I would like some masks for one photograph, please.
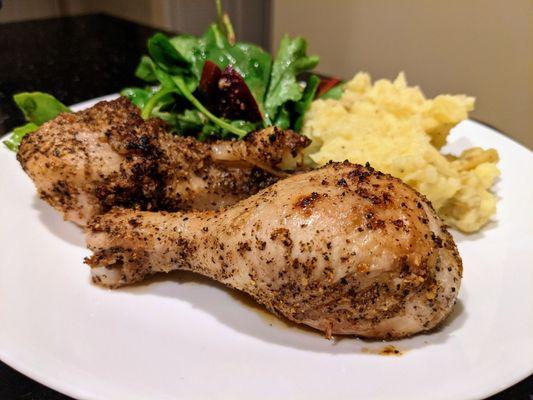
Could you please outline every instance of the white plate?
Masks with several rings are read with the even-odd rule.
[[[463,399],[482,398],[510,386],[533,372],[533,254],[532,247],[533,157],[530,151],[487,127],[472,121],[464,121],[450,136],[450,149],[456,150],[474,145],[497,148],[500,153],[502,176],[496,187],[500,200],[496,219],[480,233],[466,237],[455,233],[464,262],[464,280],[455,311],[443,328],[436,332],[392,343],[405,354],[399,357],[376,355],[384,344],[347,338],[330,341],[308,330],[286,325],[253,306],[243,297],[215,283],[185,273],[174,273],[140,286],[113,291],[100,289],[90,283],[88,267],[81,263],[87,254],[81,230],[62,220],[58,213],[38,198],[32,183],[22,170],[11,152],[0,149],[0,244],[0,359],[28,376],[71,396],[90,399],[224,399],[247,398],[340,399]],[[93,105],[91,101],[76,106],[75,110]]]

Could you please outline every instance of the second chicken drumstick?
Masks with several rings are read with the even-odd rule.
[[[34,182],[40,197],[62,213],[65,219],[84,226],[87,220],[116,206],[135,209],[168,211],[213,209],[232,204],[257,192],[286,174],[281,168],[295,168],[302,158],[302,151],[311,141],[293,131],[284,131],[271,127],[248,134],[243,140],[216,140],[201,142],[193,138],[174,135],[163,121],[156,118],[145,121],[141,118],[139,109],[126,98],[122,97],[112,101],[103,101],[88,109],[75,113],[63,113],[43,125],[36,131],[25,136],[21,143],[17,157],[26,172]]]

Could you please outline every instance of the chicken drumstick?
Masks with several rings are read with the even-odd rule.
[[[113,101],[101,102],[89,109],[76,113],[63,113],[23,139],[17,157],[25,171],[33,180],[41,197],[63,214],[65,219],[84,226],[88,219],[115,206],[147,210],[165,210],[212,209],[237,202],[267,186],[286,174],[279,169],[283,166],[293,167],[302,158],[301,150],[309,144],[309,140],[291,131],[282,131],[272,127],[249,135],[242,141],[227,140],[200,142],[193,138],[176,136],[170,133],[166,124],[157,118],[143,121],[137,108],[126,98],[122,97]]]
[[[334,334],[351,334],[375,338],[398,338],[433,328],[449,314],[457,298],[462,272],[462,264],[453,239],[426,199],[401,181],[372,169],[344,162],[330,164],[318,170],[289,177],[232,206],[215,211],[177,212],[138,212],[130,210],[117,210],[98,216],[88,224],[87,242],[94,255],[86,261],[92,268],[93,281],[105,286],[115,287],[139,281],[149,274],[177,269],[191,270],[248,293],[273,312],[325,332],[327,336]]]

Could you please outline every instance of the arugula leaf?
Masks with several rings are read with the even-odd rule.
[[[36,131],[40,127],[32,122],[26,124],[19,127],[15,128],[9,138],[2,142],[12,151],[17,152],[21,141],[24,136],[29,133]]]
[[[268,119],[273,119],[277,114],[280,107],[288,101],[299,101],[302,97],[303,93],[303,89],[297,81],[297,75],[307,70],[315,67],[318,63],[318,56],[306,56],[307,42],[301,37],[297,37],[291,40],[288,35],[284,35],[281,40],[278,52],[273,64],[269,87],[267,91],[265,103],[265,109]]]
[[[303,124],[304,116],[306,112],[310,106],[314,98],[320,83],[320,78],[315,75],[311,75],[308,81],[302,97],[294,106],[294,109],[297,114],[297,117],[293,129],[298,132],[300,131]]]
[[[25,92],[16,94],[13,97],[14,101],[23,113],[25,118],[28,122],[32,122],[37,125],[40,125],[56,117],[59,113],[71,111],[53,96],[49,94],[40,92],[33,92],[31,93]]]

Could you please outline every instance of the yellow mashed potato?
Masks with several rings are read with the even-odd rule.
[[[474,98],[461,95],[440,95],[433,99],[426,99],[418,87],[409,87],[402,72],[395,81],[380,80],[372,84],[370,76],[365,73],[358,73],[345,87],[342,97],[338,100],[317,100],[313,102],[305,117],[302,133],[311,139],[312,143],[307,152],[307,162],[322,165],[331,160],[340,161],[347,159],[355,163],[363,164],[368,161],[375,168],[398,177],[428,197],[439,214],[448,224],[465,232],[475,232],[487,223],[496,210],[496,196],[489,191],[499,173],[497,166],[498,154],[492,149],[473,148],[465,151],[458,157],[440,154],[439,150],[445,143],[450,129],[466,118],[474,105]]]

